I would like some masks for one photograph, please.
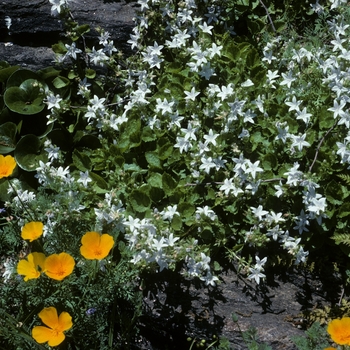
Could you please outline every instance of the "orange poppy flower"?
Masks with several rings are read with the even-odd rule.
[[[40,237],[43,233],[43,229],[44,225],[42,222],[36,222],[32,221],[34,222],[30,222],[24,225],[21,232],[21,237],[26,240],[29,240],[31,243],[34,239],[35,240]]]
[[[67,253],[63,252],[59,254],[53,254],[47,257],[45,261],[44,267],[44,271],[46,275],[53,279],[58,280],[62,280],[66,277],[71,274],[75,266],[75,262],[72,256]]]
[[[6,156],[0,155],[0,179],[6,177],[10,176],[13,172],[16,166],[16,163],[15,158],[9,155]]]
[[[331,337],[334,342],[340,345],[350,345],[350,318],[348,317],[344,317],[341,319],[335,319],[331,321],[328,325],[327,330]]]
[[[81,238],[82,246],[80,247],[80,251],[83,257],[90,260],[94,260],[95,259],[100,260],[104,258],[108,255],[114,244],[114,238],[108,234],[100,234],[96,232],[88,232]]]
[[[28,281],[30,279],[34,279],[39,278],[41,273],[40,273],[44,268],[45,259],[45,255],[43,253],[33,252],[28,255],[27,260],[20,260],[17,266],[17,273],[21,275],[24,275],[24,281]]]
[[[39,343],[43,343],[48,342],[48,346],[56,346],[60,344],[64,341],[65,337],[64,331],[69,330],[73,325],[72,321],[72,317],[67,312],[63,312],[58,316],[56,308],[52,307],[48,307],[43,309],[38,315],[44,324],[49,327],[41,326],[35,326],[32,330],[32,337]]]
[[[332,347],[328,347],[323,350],[338,350],[336,348]]]

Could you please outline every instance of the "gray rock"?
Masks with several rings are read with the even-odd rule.
[[[48,0],[0,0],[0,60],[5,60],[12,64],[35,70],[43,68],[53,64],[54,55],[51,46],[64,38],[63,24],[58,16],[51,16],[51,5]],[[73,0],[70,6],[71,12],[75,20],[80,24],[89,24],[91,28],[90,32],[85,35],[89,45],[98,45],[98,34],[94,28],[100,27],[108,31],[116,47],[127,54],[130,49],[127,41],[134,25],[133,18],[136,14],[137,2],[94,0]],[[7,29],[5,17],[11,17],[11,27]]]

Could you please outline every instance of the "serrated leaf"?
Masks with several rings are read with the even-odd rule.
[[[178,211],[183,217],[188,218],[192,216],[195,211],[195,206],[189,203],[185,202],[179,204],[177,209]]]
[[[346,203],[343,203],[339,209],[339,212],[337,216],[338,218],[342,218],[345,217],[350,216],[350,203],[348,202],[344,202]]]
[[[150,172],[149,175],[147,182],[150,186],[155,187],[162,188],[162,175],[158,173],[154,172]]]
[[[278,162],[277,158],[274,154],[270,153],[269,153],[265,155],[262,160],[262,165],[264,170],[269,170],[276,169],[278,164]]]
[[[133,208],[136,212],[144,212],[149,208],[151,204],[151,200],[148,194],[138,189],[134,190],[133,190],[129,196],[130,203]]]
[[[177,183],[174,178],[170,175],[166,173],[163,173],[162,178],[162,187],[164,191],[167,195],[169,195],[173,193],[177,186]]]
[[[159,158],[157,153],[152,151],[150,152],[146,152],[145,155],[147,161],[150,166],[154,168],[161,168],[161,162]]]
[[[159,148],[158,153],[160,159],[163,160],[164,160],[170,157],[172,154],[174,150],[173,144],[169,143],[166,143]]]
[[[81,171],[84,171],[91,170],[92,166],[91,158],[84,153],[79,151],[80,150],[75,149],[72,155],[73,163],[76,167],[78,169]]]
[[[174,215],[173,219],[171,221],[171,226],[173,229],[178,231],[182,229],[182,222],[181,218],[177,215]]]
[[[106,181],[99,175],[93,172],[89,171],[89,176],[96,184],[99,188],[103,190],[107,190],[108,189],[108,185]],[[103,192],[104,194],[104,191]]]

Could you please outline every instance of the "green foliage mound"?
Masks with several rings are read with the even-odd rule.
[[[19,349],[46,348],[32,337],[32,328],[41,324],[39,313],[46,308],[53,307],[72,316],[74,326],[65,333],[61,349],[131,349],[138,334],[137,321],[144,311],[142,299],[152,287],[147,283],[167,271],[187,282],[194,280],[212,290],[220,281],[220,271],[231,269],[256,284],[271,280],[278,269],[312,267],[313,272],[336,274],[347,291],[350,237],[348,232],[350,183],[349,114],[349,42],[350,11],[343,0],[309,2],[305,1],[191,0],[179,1],[139,0],[139,12],[129,42],[134,53],[126,58],[115,46],[108,33],[99,27],[99,42],[91,48],[86,46],[84,35],[91,29],[74,21],[67,0],[51,1],[52,15],[59,16],[65,28],[65,40],[53,46],[56,56],[56,66],[33,72],[0,61],[0,154],[14,156],[17,166],[13,173],[0,178],[1,222],[1,258],[4,269],[0,294],[0,343],[2,347]],[[32,272],[38,275],[25,281],[17,269],[18,263],[38,252],[50,256],[66,252],[75,260],[74,271],[61,281],[53,281],[38,264]],[[113,237],[114,247],[105,258],[88,261],[81,255],[80,246],[86,232],[106,233]],[[32,242],[22,240],[21,230],[28,222],[43,222],[43,234]],[[253,330],[244,337],[252,340],[252,348],[268,348],[256,342]]]

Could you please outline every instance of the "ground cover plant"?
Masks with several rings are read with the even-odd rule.
[[[348,233],[350,181],[349,115],[349,43],[350,9],[344,0],[310,1],[187,0],[183,1],[139,0],[139,11],[129,43],[134,53],[127,58],[115,46],[108,33],[99,27],[99,45],[87,47],[84,35],[94,28],[74,21],[68,0],[50,0],[52,16],[60,16],[65,27],[65,40],[54,45],[57,65],[35,72],[0,61],[0,141],[1,257],[4,268],[0,293],[0,345],[7,349],[43,349],[57,346],[63,349],[134,349],[138,333],[138,321],[144,313],[143,297],[158,283],[198,283],[212,291],[220,281],[220,272],[231,269],[259,286],[272,280],[281,269],[308,269],[314,273],[337,275],[346,297],[349,286],[349,255],[350,237]],[[226,341],[216,338],[212,343],[191,341],[188,347],[230,348]],[[326,345],[300,341],[301,349],[332,345],[328,336]],[[350,344],[341,341],[332,327],[329,334],[340,347]],[[259,346],[253,337],[249,346],[253,349]]]

